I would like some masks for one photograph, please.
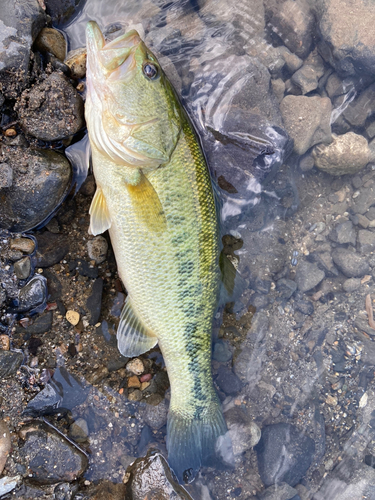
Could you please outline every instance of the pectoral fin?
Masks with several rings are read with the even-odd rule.
[[[90,216],[90,225],[89,232],[93,235],[97,235],[102,233],[111,227],[111,221],[106,201],[101,189],[98,186],[91,204],[89,212]]]
[[[126,184],[131,198],[132,203],[135,209],[134,211],[141,224],[145,224],[150,231],[155,232],[164,232],[166,229],[166,220],[162,205],[158,195],[154,188],[146,176],[142,173],[139,183],[135,185]]]
[[[137,317],[133,310],[129,297],[128,297],[121,313],[120,321],[117,332],[118,349],[123,356],[130,357],[137,356],[146,352],[156,345],[158,340],[153,333],[148,331],[146,327],[141,322]]]

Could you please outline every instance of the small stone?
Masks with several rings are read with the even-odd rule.
[[[141,388],[140,386],[141,391],[143,391],[147,389],[150,385],[150,382],[141,382]]]
[[[145,374],[140,377],[140,379],[141,383],[148,382],[152,379],[152,376],[149,372],[148,374]]]
[[[375,247],[375,233],[372,232],[367,230],[360,230],[358,233],[358,243],[359,251],[362,253],[369,253],[374,251]]]
[[[230,395],[234,395],[238,393],[242,388],[242,384],[239,378],[231,370],[224,366],[220,366],[218,370],[218,374],[215,381],[219,387],[225,394]]]
[[[342,248],[336,248],[332,253],[332,258],[334,262],[339,269],[343,274],[349,278],[360,278],[366,274],[368,274],[370,270],[370,267],[366,259],[358,254]]]
[[[289,299],[294,293],[297,289],[297,285],[295,281],[289,279],[283,278],[279,280],[278,279],[276,286],[277,291],[280,292],[282,298]]]
[[[369,227],[370,222],[368,218],[363,215],[359,214],[356,214],[356,216],[358,220],[358,225],[363,228],[365,229],[368,227]]]
[[[87,242],[87,249],[90,259],[94,260],[96,264],[100,264],[105,261],[107,254],[108,248],[108,244],[106,240],[103,236],[96,236],[95,238]]]
[[[353,225],[352,221],[349,220],[337,225],[330,233],[330,239],[335,242],[341,244],[351,244],[355,247],[356,241],[356,232]]]
[[[88,425],[85,419],[81,418],[79,418],[69,426],[69,436],[78,443],[86,442],[89,436],[89,432]]]
[[[10,339],[8,335],[2,334],[4,335],[0,335],[0,349],[4,350],[5,351],[9,351],[10,349]],[[1,475],[1,471],[0,473]]]
[[[135,358],[133,359],[127,363],[126,368],[129,371],[135,375],[142,375],[142,374],[144,371],[144,365],[141,359],[139,358]]]
[[[358,278],[350,278],[343,283],[343,288],[345,292],[350,293],[351,293],[359,288],[361,284],[361,280]]]
[[[47,298],[47,290],[46,286],[47,280],[43,276],[39,275],[35,275],[20,291],[17,301],[19,302],[16,308],[16,312],[22,312],[33,311],[37,312],[40,308],[44,309],[43,304],[44,306]]]
[[[96,188],[96,185],[94,175],[90,174],[91,175],[88,175],[81,187],[80,190],[81,193],[86,196],[93,196],[95,192]]]
[[[37,251],[37,265],[42,268],[50,267],[60,262],[65,256],[69,250],[69,244],[66,242],[65,237],[55,234],[48,232],[37,235],[38,248]]]
[[[302,94],[304,95],[316,89],[317,89],[320,78],[324,75],[324,64],[323,60],[317,52],[317,48],[315,50],[311,52],[301,68],[294,73],[291,79],[294,84],[298,86],[301,90]]]
[[[86,308],[88,312],[89,320],[89,325],[95,325],[98,321],[100,317],[103,287],[103,278],[97,278],[92,285],[92,289],[91,294],[88,298],[86,302]]]
[[[34,45],[37,50],[43,53],[49,52],[56,56],[60,61],[64,61],[65,56],[66,52],[66,41],[62,33],[56,29],[52,28],[44,27],[41,31],[35,41]]]
[[[96,486],[94,494],[91,496],[90,494],[90,500],[124,500],[127,498],[126,489],[126,485],[122,483],[117,483],[115,484],[106,480],[102,480],[100,484]],[[124,468],[126,469],[134,459],[133,458],[124,462]],[[123,455],[120,459],[121,463],[123,463]]]
[[[11,250],[18,250],[23,252],[24,253],[31,254],[35,249],[35,244],[33,240],[29,238],[17,238],[11,240],[10,245]]]
[[[23,360],[23,354],[18,352],[8,351],[4,350],[0,350],[0,380],[8,376],[15,374],[20,366]]]
[[[23,280],[21,279],[26,279],[29,277],[31,269],[31,265],[30,258],[27,256],[14,263],[14,271],[18,279]]]
[[[330,395],[328,395],[325,401],[326,403],[327,404],[331,406],[336,406],[337,404],[337,398]]]
[[[158,430],[162,428],[167,422],[168,406],[165,400],[162,400],[159,404],[155,406],[148,404],[145,407],[143,418],[145,422],[150,428],[154,430]]]
[[[135,390],[130,393],[129,392],[128,399],[130,401],[140,401],[143,397],[142,393],[139,389],[135,389]]]
[[[4,469],[7,458],[11,450],[11,441],[9,429],[5,421],[0,419],[0,476]]]
[[[241,455],[255,446],[259,441],[261,437],[261,430],[245,413],[240,407],[234,407],[226,411],[224,416],[227,423],[229,434],[232,442],[233,452],[235,456]]]
[[[302,172],[307,172],[313,169],[314,165],[314,160],[312,156],[308,154],[302,157],[299,162],[299,166]]]
[[[13,170],[11,166],[6,163],[0,163],[0,189],[5,188],[9,188],[12,186],[13,180]]]
[[[214,360],[221,362],[225,362],[229,361],[232,357],[232,353],[230,349],[229,348],[228,343],[219,339],[214,345],[213,354],[212,356]]]
[[[66,319],[74,326],[78,324],[80,319],[80,314],[77,312],[73,310],[68,310],[66,314]]]
[[[134,376],[128,378],[128,388],[135,388],[137,389],[141,387],[141,384],[138,377],[134,375]]]
[[[68,53],[66,58],[64,62],[70,69],[72,78],[81,79],[85,77],[86,73],[86,67],[87,51],[85,47],[84,48],[80,48],[73,50]]]
[[[315,165],[321,170],[335,176],[347,174],[355,174],[367,165],[370,160],[370,151],[367,140],[364,137],[353,132],[349,132],[342,135],[333,136],[333,142],[328,145],[321,144],[313,148],[313,156],[315,160]]]
[[[312,302],[305,300],[296,300],[294,306],[295,304],[295,309],[303,314],[308,315],[309,315],[313,314],[314,310],[314,306]]]
[[[316,265],[306,261],[303,261],[298,265],[295,279],[298,289],[303,293],[308,291],[312,289],[320,283],[324,279],[325,275],[324,271],[320,270]]]

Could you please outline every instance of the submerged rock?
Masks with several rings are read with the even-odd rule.
[[[360,278],[366,274],[370,273],[370,267],[368,263],[366,258],[359,255],[349,250],[341,248],[336,248],[332,254],[333,261],[342,273],[349,278]]]
[[[31,89],[23,92],[20,101],[17,105],[17,109],[21,126],[26,133],[39,139],[45,141],[53,141],[63,139],[73,135],[83,127],[84,123],[84,115],[83,102],[81,97],[63,74],[59,72],[54,72],[41,83],[36,85]]]
[[[247,416],[241,408],[234,407],[225,412],[225,419],[227,423],[230,438],[232,443],[233,453],[236,456],[242,455],[246,451],[257,445],[261,437],[261,431],[257,425]]]
[[[10,351],[0,350],[0,380],[8,376],[14,375],[18,369],[21,365],[24,357],[22,353]]]
[[[70,185],[72,173],[70,163],[63,155],[49,150],[34,150],[19,147],[3,149],[3,153],[8,157],[8,162],[13,168],[13,182],[11,187],[2,190],[2,202],[0,206],[0,227],[14,231],[26,231],[43,222],[63,200]]]
[[[372,156],[367,141],[362,135],[355,134],[353,131],[342,135],[334,136],[332,144],[326,145],[320,145],[315,147],[313,151],[313,155],[315,162],[315,166],[324,171],[332,175],[336,176],[348,174],[355,174],[368,164]]]
[[[69,441],[48,426],[40,422],[35,421],[22,428],[20,432],[21,437],[26,441],[24,445],[19,452],[26,461],[29,472],[29,477],[41,484],[53,484],[62,481],[73,481],[80,477],[87,467],[88,463],[87,457],[77,448],[71,445]]]
[[[169,500],[172,498],[175,500],[193,500],[187,492],[175,479],[164,457],[158,451],[150,450],[145,458],[138,458],[128,470],[130,473],[130,478],[127,484],[127,492],[133,500],[143,500],[148,497],[152,498],[154,497],[160,500]]]
[[[16,301],[15,310],[16,312],[21,313],[19,312],[35,311],[40,308],[44,309],[47,298],[47,287],[46,285],[47,281],[44,277],[40,275],[36,275],[20,290],[19,295]]]
[[[51,16],[53,22],[56,23],[66,22],[76,12],[79,7],[80,3],[84,3],[84,0],[44,0],[45,5],[47,14]]]
[[[312,289],[320,283],[324,279],[325,275],[324,271],[320,270],[317,265],[306,261],[299,263],[297,270],[295,279],[298,289],[302,292],[306,292]]]
[[[313,439],[300,432],[295,426],[285,423],[280,423],[267,426],[262,430],[262,436],[257,446],[257,453],[259,473],[263,482],[266,486],[270,486],[276,483],[284,482],[292,486],[298,484],[310,466],[315,452],[315,445]]]

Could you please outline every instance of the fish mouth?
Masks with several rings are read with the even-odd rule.
[[[88,56],[94,63],[99,61],[103,72],[109,80],[114,80],[123,79],[125,75],[129,73],[129,70],[135,69],[136,60],[134,56],[136,48],[141,42],[141,38],[136,30],[132,30],[122,35],[107,43],[98,25],[94,20],[87,23],[86,31],[86,35]]]

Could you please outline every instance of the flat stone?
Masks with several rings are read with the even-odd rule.
[[[332,141],[330,120],[331,114],[331,102],[329,98],[323,98],[316,96],[311,97],[287,95],[280,104],[280,108],[287,132],[294,141],[294,150],[297,154],[302,155],[313,146],[320,143],[325,143],[329,144]]]
[[[10,241],[10,248],[13,250],[19,250],[24,253],[29,254],[31,254],[35,249],[35,245],[34,241],[30,238],[15,238]]]
[[[134,375],[128,378],[128,388],[135,388],[137,389],[141,387],[141,385],[140,381],[138,377]]]
[[[351,244],[355,247],[356,241],[356,232],[353,225],[352,221],[349,220],[337,225],[330,233],[330,239],[335,242],[341,244]]]
[[[289,299],[294,293],[297,289],[297,283],[294,281],[289,279],[283,278],[281,278],[281,279],[277,281],[276,287],[277,289],[280,293],[282,298]]]
[[[343,274],[349,278],[360,278],[369,273],[370,271],[370,267],[368,263],[366,258],[359,255],[348,250],[340,248],[336,248],[332,253],[332,258],[334,262],[339,269]]]
[[[374,114],[375,110],[375,84],[372,84],[364,90],[351,102],[348,105],[344,111],[343,116],[347,122],[354,127],[364,126],[365,122],[368,117]]]
[[[32,325],[26,328],[22,328],[17,329],[17,332],[26,332],[32,334],[39,334],[46,333],[50,331],[52,327],[53,315],[53,311],[47,311],[47,312],[37,317]]]
[[[359,196],[356,197],[353,204],[353,212],[356,214],[365,214],[375,202],[375,189],[374,185],[369,187],[361,189]],[[368,216],[371,220],[372,214]],[[375,209],[373,214],[375,217]]]
[[[103,480],[100,484],[96,486],[94,493],[90,496],[90,500],[126,500],[126,485],[122,483],[113,483],[109,481]]]
[[[31,265],[30,258],[27,256],[14,263],[14,271],[18,279],[22,280],[28,278],[30,274],[31,269]]]
[[[228,361],[232,358],[232,353],[228,345],[228,343],[219,339],[219,340],[215,342],[213,350],[213,356],[212,354],[213,359],[220,362],[224,362],[224,363]]]
[[[364,254],[365,253],[369,253],[374,251],[375,247],[375,233],[372,232],[367,230],[360,230],[358,233],[358,247],[360,252]]]
[[[0,350],[0,379],[10,376],[15,374],[22,363],[23,359],[23,354],[18,352]]]
[[[312,315],[314,311],[314,306],[312,302],[311,301],[303,300],[295,300],[294,305],[295,309],[303,314],[308,315]]]
[[[315,452],[315,443],[311,438],[298,430],[295,426],[285,423],[280,423],[267,426],[262,430],[262,436],[256,448],[259,474],[263,482],[267,487],[272,485],[276,482],[284,482],[292,486],[298,484],[310,466]]]
[[[21,434],[25,442],[24,446],[20,449],[20,453],[27,462],[29,474],[29,478],[40,484],[53,484],[62,481],[70,482],[79,478],[83,473],[87,467],[88,463],[87,457],[62,436],[44,424],[34,421],[20,430]]]
[[[301,68],[296,71],[292,76],[291,81],[300,88],[303,95],[304,95],[314,90],[318,87],[319,79],[323,76],[325,69],[323,60],[319,54],[318,54],[316,49],[312,52],[311,52]]]
[[[357,218],[358,218],[358,222],[359,226],[365,229],[369,226],[370,222],[368,218],[363,215],[359,214],[356,214]]]
[[[303,293],[308,291],[312,289],[320,283],[324,279],[325,275],[324,271],[320,270],[316,265],[306,261],[304,261],[299,264],[297,268],[295,280],[298,288]]]
[[[332,144],[326,145],[321,144],[313,149],[313,155],[315,162],[315,166],[321,170],[335,176],[350,174],[355,174],[367,165],[371,158],[371,153],[366,138],[353,132],[349,132],[342,135],[334,136]]]

